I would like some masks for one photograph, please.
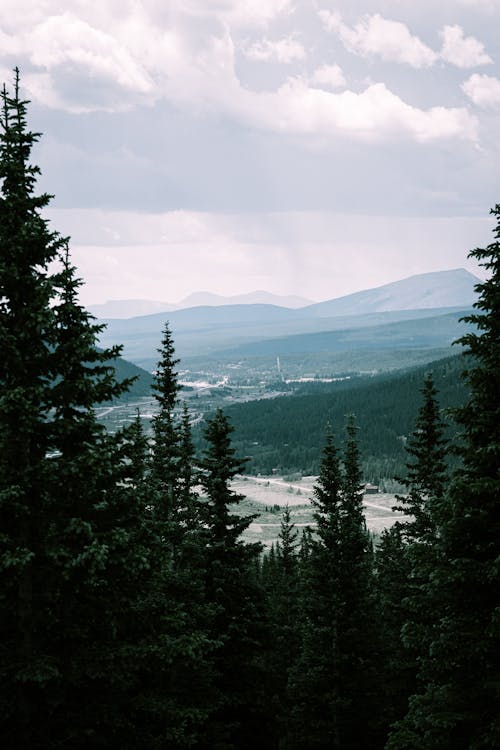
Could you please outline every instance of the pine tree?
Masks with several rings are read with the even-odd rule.
[[[149,578],[136,607],[144,626],[137,636],[138,649],[142,657],[141,670],[138,676],[134,721],[142,730],[142,746],[175,750],[194,746],[203,735],[206,719],[214,709],[212,654],[216,644],[211,629],[212,608],[207,600],[205,587],[206,539],[196,508],[196,496],[193,489],[194,457],[188,413],[186,407],[180,424],[176,412],[180,387],[177,378],[173,338],[166,324],[154,386],[155,396],[159,409],[153,420],[153,445],[144,444],[144,436],[138,423],[132,426],[127,473],[134,477],[136,463],[141,474],[141,456],[148,459],[142,469],[141,493],[144,498],[144,524],[148,540]]]
[[[392,630],[398,629],[399,633],[391,635],[391,645],[385,644],[388,651],[385,668],[388,690],[395,690],[398,685],[401,692],[394,699],[387,715],[400,719],[405,715],[409,698],[419,687],[419,661],[429,647],[430,624],[435,610],[429,600],[429,585],[438,562],[436,545],[438,533],[438,513],[443,500],[447,479],[446,458],[447,448],[437,395],[432,376],[426,375],[422,391],[422,403],[418,412],[414,430],[410,436],[406,448],[409,458],[406,478],[398,480],[407,488],[408,495],[398,496],[399,505],[394,509],[407,513],[410,519],[398,522],[391,534],[385,536],[379,555],[379,585],[385,611],[389,613]],[[386,570],[391,556],[398,570]],[[396,611],[400,616],[399,624],[395,619]],[[397,705],[400,712],[398,717],[395,711]],[[384,577],[380,574],[385,565]]]
[[[20,98],[18,71],[12,97],[3,87],[0,142],[0,175],[3,179],[0,203],[0,335],[2,342],[2,362],[0,366],[0,498],[1,554],[0,577],[2,694],[1,698],[2,726],[0,730],[4,746],[34,748],[104,746],[129,736],[129,690],[134,671],[123,655],[140,580],[141,553],[134,544],[138,510],[120,488],[119,438],[109,438],[95,418],[94,405],[119,395],[125,386],[117,383],[107,363],[119,350],[96,351],[97,328],[77,301],[78,281],[69,260],[66,238],[50,231],[40,212],[49,202],[48,195],[35,196],[37,168],[29,164],[31,150],[39,135],[27,131],[27,103]],[[57,261],[61,270],[51,270]]]
[[[340,676],[342,707],[339,717],[339,729],[342,748],[377,747],[380,742],[378,685],[377,678],[381,666],[379,622],[375,595],[373,550],[371,538],[366,526],[363,507],[363,488],[357,434],[358,429],[353,415],[348,415],[346,419],[343,459],[342,488],[340,511],[339,607],[337,612],[338,654],[337,670]]]
[[[418,413],[414,430],[407,443],[406,450],[410,458],[406,465],[407,469],[406,477],[398,480],[409,490],[407,496],[397,496],[400,505],[395,508],[411,516],[412,520],[403,524],[406,536],[409,541],[429,541],[429,535],[435,534],[436,518],[436,507],[442,500],[447,483],[447,470],[445,460],[447,449],[444,434],[445,427],[441,416],[432,374],[425,377],[422,391],[423,401]]]
[[[328,435],[313,499],[317,532],[301,565],[302,586],[301,608],[303,612],[301,653],[292,673],[291,690],[295,704],[293,713],[291,748],[339,748],[353,750],[359,747],[376,748],[381,746],[377,696],[377,670],[380,664],[378,622],[374,591],[372,546],[363,514],[361,476],[354,418],[348,417],[342,464],[332,436]]]
[[[174,529],[178,521],[177,517],[179,488],[180,436],[175,414],[180,388],[175,368],[179,361],[175,356],[175,349],[170,328],[167,322],[164,329],[161,346],[159,350],[160,357],[153,386],[154,396],[159,408],[153,419],[153,431],[154,443],[152,456],[151,479],[156,495],[154,501],[155,508],[158,518],[173,526],[169,532],[172,539],[176,536]]]
[[[236,474],[242,471],[244,464],[236,455],[230,439],[232,428],[222,411],[218,410],[212,420],[208,422],[205,432],[207,446],[200,464],[200,481],[206,497],[205,513],[207,562],[206,588],[208,600],[216,608],[212,628],[213,639],[221,642],[214,659],[216,693],[220,702],[219,708],[211,718],[201,748],[226,750],[244,750],[255,746],[270,747],[271,721],[265,699],[265,676],[263,654],[267,647],[268,632],[263,593],[255,578],[255,559],[260,553],[261,545],[246,543],[240,538],[255,516],[241,517],[232,512],[231,507],[239,503],[243,497],[232,491],[231,482]]]
[[[287,748],[290,731],[291,698],[290,691],[290,678],[300,645],[300,631],[299,627],[300,611],[299,598],[298,533],[291,519],[290,509],[288,504],[283,511],[279,535],[275,551],[274,544],[266,559],[266,568],[264,580],[268,601],[268,607],[273,638],[272,648],[268,662],[273,684],[272,689],[274,700],[274,711],[277,716],[279,725],[280,747]]]
[[[339,660],[338,619],[341,604],[339,583],[340,561],[341,500],[342,482],[338,452],[333,440],[333,435],[328,434],[323,452],[320,471],[312,502],[315,508],[314,516],[317,526],[317,536],[307,541],[307,552],[303,554],[301,567],[302,593],[300,604],[301,614],[301,642],[299,655],[290,677],[290,691],[293,704],[288,745],[291,749],[341,748],[341,740],[339,732],[339,717],[341,697],[340,677],[338,667]]]
[[[411,584],[411,573],[407,542],[405,541],[400,523],[396,522],[393,526],[383,531],[376,553],[377,590],[380,622],[384,625],[381,640],[381,667],[379,673],[381,704],[381,726],[387,735],[391,726],[406,715],[409,697],[417,690],[417,669],[414,651],[405,646],[402,636],[402,630],[409,617],[407,598]]]
[[[459,341],[467,348],[470,364],[465,376],[470,389],[470,399],[463,409],[458,410],[456,418],[463,431],[463,441],[460,451],[464,465],[455,478],[438,509],[438,527],[434,570],[425,590],[425,605],[433,614],[425,635],[428,646],[420,661],[421,690],[411,699],[409,712],[392,739],[390,748],[453,748],[459,750],[484,750],[500,746],[500,722],[498,710],[500,691],[499,595],[500,587],[498,560],[500,556],[500,481],[498,470],[500,463],[500,404],[499,400],[500,372],[498,366],[500,359],[500,204],[492,212],[496,218],[495,241],[484,249],[476,249],[470,253],[490,272],[488,280],[478,285],[479,298],[475,306],[478,312],[465,319],[476,326],[476,331],[467,334]]]

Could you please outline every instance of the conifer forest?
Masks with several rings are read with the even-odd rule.
[[[463,338],[467,401],[453,412],[453,438],[444,428],[438,390],[431,374],[420,382],[418,417],[406,446],[406,469],[397,503],[408,520],[396,522],[375,545],[363,515],[359,431],[354,414],[325,434],[313,498],[315,530],[296,528],[286,507],[277,543],[267,550],[241,536],[253,519],[233,512],[240,498],[230,484],[244,466],[231,442],[232,424],[220,408],[204,425],[204,450],[194,450],[189,411],[181,406],[174,340],[166,323],[153,388],[156,405],[152,437],[145,434],[139,414],[134,422],[111,434],[96,418],[95,407],[122,394],[132,383],[118,381],[110,362],[120,351],[97,348],[98,323],[78,302],[79,278],[70,256],[69,239],[54,231],[43,214],[51,196],[37,192],[38,168],[32,164],[32,150],[41,135],[29,129],[27,103],[20,95],[18,73],[12,87],[1,92],[0,173],[0,442],[0,744],[3,749],[43,750],[97,748],[132,750],[492,750],[500,745],[500,204],[491,209],[496,222],[492,244],[470,252],[488,272],[470,321],[477,327]]]

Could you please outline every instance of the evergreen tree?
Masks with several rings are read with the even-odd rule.
[[[243,461],[236,457],[230,438],[232,427],[219,409],[208,423],[205,432],[207,446],[200,464],[200,481],[206,496],[205,512],[207,563],[206,587],[208,600],[215,607],[212,636],[221,642],[214,656],[215,688],[220,704],[209,723],[201,747],[213,750],[243,750],[257,746],[269,747],[273,733],[265,693],[266,678],[263,655],[267,647],[268,633],[264,602],[264,594],[254,578],[255,559],[260,553],[260,545],[246,543],[240,538],[255,516],[241,517],[230,511],[243,498],[232,490],[231,481],[243,468]]]
[[[177,516],[179,491],[180,438],[175,414],[180,388],[175,368],[179,361],[175,356],[175,349],[170,328],[167,322],[164,329],[161,346],[159,350],[160,357],[155,375],[155,381],[153,386],[154,396],[159,408],[152,421],[154,442],[152,455],[151,480],[155,490],[154,506],[157,517],[171,525],[170,534],[172,540],[176,535],[173,528],[179,520]]]
[[[52,232],[40,214],[50,197],[34,195],[38,168],[30,165],[30,152],[39,135],[27,131],[26,102],[20,98],[18,71],[12,97],[3,87],[0,142],[0,336],[3,344],[0,371],[0,570],[2,717],[1,734],[4,746],[37,748],[124,745],[130,733],[129,694],[134,668],[125,658],[124,650],[141,576],[142,554],[135,544],[137,509],[120,487],[120,455],[115,438],[108,437],[95,418],[94,404],[114,398],[126,386],[116,383],[112,369],[105,364],[119,350],[97,351],[95,346],[98,329],[77,302],[78,284],[66,250],[67,240]],[[51,270],[57,260],[61,271]]]
[[[445,427],[441,416],[432,374],[425,376],[422,392],[423,402],[418,413],[414,430],[407,442],[406,451],[410,458],[406,465],[407,471],[406,477],[398,479],[408,490],[408,495],[396,497],[400,504],[396,509],[412,516],[412,521],[402,524],[409,541],[429,541],[429,535],[435,534],[436,518],[435,506],[442,500],[447,482],[447,473],[445,459],[447,451],[444,435]]]
[[[385,535],[379,557],[380,564],[385,570],[384,577],[378,576],[384,610],[389,614],[392,629],[400,632],[392,635],[392,639],[385,665],[386,683],[389,690],[399,686],[400,690],[389,710],[389,716],[399,719],[405,715],[409,698],[419,688],[418,673],[419,660],[429,646],[429,630],[435,607],[429,605],[429,584],[438,561],[436,546],[438,510],[442,502],[447,480],[445,460],[447,449],[437,395],[432,376],[425,376],[422,392],[423,399],[416,418],[415,429],[409,437],[406,448],[409,457],[406,478],[398,480],[407,488],[407,495],[396,497],[400,504],[394,509],[407,513],[410,519],[398,523],[390,534]],[[399,569],[391,571],[387,569],[390,558]],[[395,712],[397,705],[402,712],[397,716]],[[399,625],[395,618],[396,611],[400,616]],[[403,585],[402,574],[407,578]]]
[[[273,678],[274,710],[279,721],[280,748],[287,748],[290,731],[291,698],[290,693],[290,678],[300,645],[299,612],[299,583],[297,531],[291,520],[290,508],[288,504],[283,511],[280,530],[275,554],[273,545],[270,552],[264,581],[268,597],[268,609],[271,621],[273,641],[269,662],[269,668]]]
[[[466,334],[460,341],[467,348],[470,364],[465,376],[470,389],[470,399],[456,417],[463,430],[461,453],[463,467],[455,478],[438,509],[438,527],[434,570],[423,593],[426,597],[422,604],[433,613],[426,634],[427,649],[420,659],[420,677],[423,687],[411,699],[409,712],[390,742],[390,748],[447,748],[477,750],[493,749],[500,745],[500,722],[498,709],[500,694],[499,636],[500,586],[498,562],[500,555],[500,480],[498,470],[500,463],[500,405],[499,400],[500,372],[498,366],[500,359],[500,204],[491,211],[496,218],[495,241],[484,249],[476,249],[470,253],[490,272],[488,280],[478,285],[477,312],[465,319],[476,326],[476,331]]]
[[[337,612],[338,654],[337,669],[340,675],[342,710],[339,716],[339,728],[342,748],[375,748],[381,744],[379,719],[380,703],[378,696],[378,674],[381,666],[380,653],[380,636],[374,584],[374,566],[372,541],[366,526],[363,507],[363,488],[357,435],[358,429],[353,415],[348,415],[346,421],[343,457],[342,491],[340,509],[339,607]]]
[[[376,748],[381,746],[377,696],[377,670],[380,664],[378,624],[373,582],[373,557],[371,540],[366,528],[362,505],[361,476],[354,418],[348,417],[342,464],[331,434],[327,438],[313,501],[317,530],[304,561],[301,608],[303,612],[301,653],[294,667],[291,682],[295,704],[293,714],[293,737],[290,747],[355,749],[360,747]]]
[[[194,453],[191,441],[189,415],[185,407],[181,424],[175,413],[180,388],[175,370],[174,344],[170,329],[166,324],[154,386],[155,396],[159,409],[153,420],[153,446],[145,445],[140,425],[133,426],[128,473],[132,475],[137,462],[139,472],[141,455],[149,458],[142,470],[142,494],[144,498],[144,521],[149,541],[149,577],[137,607],[144,625],[137,637],[138,649],[142,657],[135,710],[135,723],[143,728],[142,745],[153,748],[168,748],[172,750],[193,747],[202,736],[207,718],[214,709],[212,655],[215,645],[211,624],[212,611],[205,592],[206,535],[199,522],[193,488]]]
[[[409,650],[403,641],[402,630],[409,617],[407,598],[411,584],[411,572],[408,545],[403,536],[401,524],[397,521],[393,526],[383,531],[376,553],[376,568],[379,615],[383,628],[381,640],[381,664],[379,675],[381,702],[381,725],[387,735],[391,726],[406,715],[409,697],[415,692],[417,683],[416,678],[417,668],[414,650]]]
[[[314,516],[317,526],[317,536],[312,539],[305,538],[306,550],[302,550],[301,623],[301,642],[299,655],[290,676],[290,691],[293,704],[288,747],[312,750],[318,748],[340,749],[339,717],[341,697],[339,662],[338,617],[341,604],[339,580],[340,566],[341,500],[342,482],[338,452],[333,441],[333,436],[328,434],[323,452],[321,467],[312,502],[315,508]]]

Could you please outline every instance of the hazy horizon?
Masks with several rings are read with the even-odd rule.
[[[1,79],[10,85],[15,64],[21,69],[22,94],[31,100],[29,127],[44,134],[33,156],[43,171],[39,187],[56,196],[47,214],[53,228],[72,238],[72,257],[85,283],[80,296],[84,304],[97,304],[107,299],[145,298],[176,301],[202,288],[221,295],[248,293],[256,289],[320,301],[390,282],[412,274],[463,267],[477,275],[479,267],[466,257],[471,249],[491,243],[490,209],[498,200],[500,97],[500,2],[496,0],[423,0],[418,5],[390,0],[322,0],[312,3],[302,0],[171,0],[167,8],[152,0],[124,4],[111,0],[95,3],[3,2],[0,53]]]

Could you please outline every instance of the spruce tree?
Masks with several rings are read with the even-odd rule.
[[[94,404],[119,396],[123,389],[106,363],[118,350],[96,351],[97,328],[77,301],[78,281],[69,260],[66,239],[51,231],[41,214],[50,196],[34,194],[38,168],[30,164],[30,153],[39,136],[27,130],[27,103],[20,98],[18,71],[12,96],[3,88],[0,142],[0,333],[3,354],[0,369],[0,499],[1,555],[0,578],[2,694],[1,699],[2,726],[0,730],[4,746],[36,748],[102,746],[124,741],[130,735],[129,692],[135,667],[123,655],[138,589],[141,584],[141,555],[136,546],[137,509],[120,487],[120,437],[110,439],[95,419]]]
[[[491,210],[497,221],[494,241],[484,249],[473,250],[470,255],[481,263],[489,274],[487,281],[478,285],[479,298],[475,305],[477,312],[465,319],[477,328],[459,341],[466,347],[469,363],[465,376],[470,392],[469,403],[457,411],[456,418],[463,431],[460,451],[463,463],[438,509],[435,567],[424,592],[427,596],[423,603],[433,614],[425,635],[428,646],[420,661],[420,678],[423,686],[411,699],[409,712],[388,745],[392,748],[452,748],[473,750],[497,748],[500,744],[500,724],[498,708],[500,695],[499,635],[500,577],[498,562],[500,555],[500,432],[499,371],[500,351],[500,204]]]
[[[394,508],[407,514],[409,519],[398,523],[391,533],[385,536],[379,554],[379,562],[385,569],[384,577],[378,576],[383,607],[389,615],[392,629],[399,629],[399,633],[392,635],[392,647],[386,642],[385,646],[389,651],[385,666],[388,691],[399,685],[400,690],[387,714],[399,719],[405,715],[409,698],[421,685],[418,675],[420,659],[429,647],[430,625],[439,602],[432,606],[429,597],[429,585],[439,561],[436,545],[438,533],[438,517],[447,482],[446,456],[447,448],[437,395],[432,376],[426,375],[422,390],[422,403],[418,411],[414,430],[409,437],[406,448],[409,457],[406,477],[398,480],[407,488],[407,495],[396,496],[400,504]],[[387,570],[390,555],[398,569]],[[397,718],[395,711],[396,705],[401,713]],[[400,618],[398,625],[395,618],[396,611]],[[402,573],[406,579],[403,585]]]
[[[432,375],[428,374],[425,378],[422,391],[423,401],[418,413],[414,430],[407,442],[406,449],[409,459],[406,465],[407,470],[406,477],[398,479],[408,491],[407,495],[396,497],[400,504],[395,508],[411,516],[411,521],[402,524],[408,541],[429,541],[429,536],[435,534],[437,505],[441,502],[447,483],[447,472],[445,460],[447,449],[444,434],[445,427],[440,412],[437,394]]]
[[[339,669],[339,648],[338,619],[341,602],[339,581],[340,567],[341,503],[342,482],[338,452],[332,437],[329,433],[323,451],[320,472],[312,501],[315,508],[314,516],[317,526],[316,537],[307,540],[307,552],[303,551],[301,566],[301,641],[299,653],[290,677],[290,692],[293,703],[288,742],[288,747],[295,749],[302,748],[310,750],[329,747],[335,750],[342,748],[339,727],[339,714],[341,710],[341,689]]]
[[[377,697],[377,669],[379,665],[379,633],[373,582],[373,559],[371,539],[367,531],[363,512],[361,476],[354,418],[348,417],[342,464],[332,436],[328,435],[313,499],[317,531],[310,543],[309,551],[302,563],[302,639],[300,655],[293,669],[291,684],[294,705],[290,748],[334,748],[354,750],[359,747],[376,748],[381,745]]]
[[[264,669],[264,654],[269,636],[263,591],[256,581],[255,560],[261,549],[259,544],[248,544],[240,537],[255,516],[242,517],[232,512],[232,507],[238,504],[243,498],[231,489],[231,481],[243,468],[244,462],[236,456],[230,437],[233,428],[220,409],[208,423],[205,432],[207,447],[200,462],[200,481],[206,497],[204,516],[206,531],[206,588],[208,601],[215,607],[211,636],[220,643],[214,655],[215,682],[214,686],[219,702],[219,708],[210,719],[201,747],[211,750],[246,750],[256,746],[271,747],[272,730],[265,690],[267,679]]]
[[[363,505],[363,488],[357,435],[358,429],[353,415],[347,415],[343,451],[342,491],[340,509],[340,533],[339,606],[337,614],[338,652],[337,668],[340,676],[342,704],[342,710],[339,716],[339,728],[342,748],[377,747],[381,742],[379,721],[380,701],[378,697],[377,679],[381,664],[380,653],[380,626],[376,604],[374,580],[374,566],[372,540],[366,526]]]
[[[141,493],[144,497],[144,523],[149,541],[149,578],[136,607],[144,624],[137,636],[138,649],[143,657],[135,707],[135,721],[143,730],[143,746],[177,750],[194,746],[203,735],[207,718],[214,708],[212,653],[215,647],[211,626],[212,609],[207,599],[205,585],[205,533],[196,510],[196,496],[193,490],[194,456],[187,408],[180,423],[176,413],[179,389],[173,338],[167,323],[164,332],[154,387],[155,398],[159,408],[153,420],[153,443],[144,447],[140,424],[133,425],[129,453],[128,474],[133,476],[135,463],[140,468],[140,455],[148,457],[142,472]]]
[[[165,326],[159,351],[160,357],[158,363],[153,387],[154,397],[158,406],[158,411],[153,418],[153,432],[154,442],[152,454],[151,480],[156,492],[154,500],[155,510],[157,518],[175,526],[178,520],[177,516],[179,492],[180,437],[175,413],[180,387],[175,368],[179,361],[175,356],[175,347],[168,322]],[[170,535],[174,539],[175,533],[171,528]]]
[[[298,533],[291,519],[290,509],[288,504],[283,511],[279,535],[275,550],[273,544],[270,554],[266,558],[266,571],[264,582],[266,588],[273,640],[269,663],[272,680],[272,688],[275,704],[274,710],[278,720],[278,729],[281,740],[280,747],[287,748],[290,731],[291,697],[290,690],[290,679],[300,645],[300,632],[299,623],[300,615],[299,588]]]
[[[409,615],[407,598],[411,584],[411,572],[408,545],[403,536],[403,531],[400,523],[396,522],[393,526],[383,531],[376,553],[376,577],[379,615],[383,630],[381,637],[381,665],[379,673],[381,704],[381,726],[387,736],[391,726],[406,715],[409,697],[415,692],[417,683],[417,668],[414,650],[410,650],[403,641],[402,632]]]

